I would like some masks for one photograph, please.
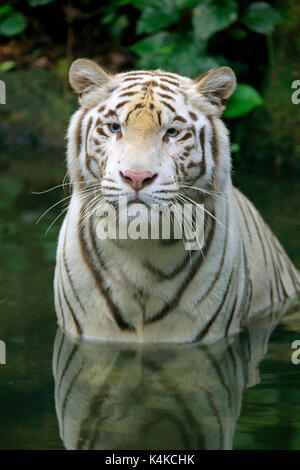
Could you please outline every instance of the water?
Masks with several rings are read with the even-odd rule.
[[[39,196],[30,196],[30,190],[42,190],[59,183],[54,165],[48,165],[45,172],[27,169],[27,175],[19,161],[14,168],[18,172],[0,177],[0,209],[1,213],[0,234],[0,297],[1,319],[0,339],[6,342],[6,365],[0,365],[0,449],[54,449],[75,448],[132,449],[183,449],[218,448],[251,449],[300,449],[300,366],[292,363],[292,342],[300,337],[300,317],[297,306],[293,306],[290,312],[275,329],[276,316],[259,322],[248,331],[207,347],[190,345],[172,346],[135,346],[78,342],[65,336],[57,329],[53,303],[52,283],[56,240],[60,222],[54,224],[46,238],[43,234],[59,212],[48,213],[39,225],[35,225],[38,216],[50,205],[57,201],[61,194],[56,191]],[[254,201],[285,247],[296,265],[300,268],[300,250],[298,238],[299,188],[295,180],[246,175],[236,178],[237,185]]]

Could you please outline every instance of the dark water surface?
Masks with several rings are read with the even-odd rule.
[[[300,366],[292,363],[292,342],[300,339],[300,316],[298,307],[294,305],[290,312],[272,332],[277,320],[274,316],[255,325],[249,331],[207,347],[186,345],[178,346],[132,346],[79,342],[63,336],[60,330],[56,331],[56,320],[53,304],[52,283],[56,240],[60,223],[56,222],[45,238],[45,231],[59,213],[53,209],[38,225],[34,224],[41,213],[63,196],[59,190],[39,196],[30,196],[30,190],[42,190],[52,185],[54,169],[48,169],[48,181],[44,174],[42,183],[28,183],[30,174],[21,179],[22,183],[13,183],[8,175],[0,179],[0,302],[1,316],[0,339],[6,342],[6,365],[0,365],[0,449],[52,449],[75,448],[132,449],[191,449],[214,448],[255,449],[300,449]],[[243,175],[235,179],[237,184],[258,207],[298,267],[300,267],[299,218],[300,189],[296,180]]]

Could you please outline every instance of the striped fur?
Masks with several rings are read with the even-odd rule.
[[[81,107],[72,117],[68,133],[68,169],[73,188],[72,198],[60,233],[54,287],[58,323],[71,334],[100,339],[133,342],[210,342],[239,331],[254,317],[266,308],[295,295],[300,289],[299,275],[280,244],[247,198],[232,186],[228,133],[220,118],[225,102],[235,88],[235,76],[226,66],[213,70],[196,80],[161,71],[141,71],[124,73],[112,76],[93,62],[81,59],[74,63],[70,72],[70,83],[80,95]],[[138,194],[146,205],[159,204],[166,207],[178,200],[205,204],[205,243],[202,250],[188,253],[180,240],[100,240],[96,235],[96,226],[99,221],[96,211],[99,204],[116,205],[119,196],[124,195],[132,202],[136,197],[135,191],[121,179],[120,173],[128,170],[137,172],[150,171],[157,175],[154,181]],[[113,134],[108,126],[112,123],[121,124],[121,132]],[[171,127],[179,130],[176,137],[167,137],[166,130]]]
[[[55,403],[61,438],[67,449],[201,449],[231,449],[245,389],[256,385],[260,381],[258,367],[266,352],[269,337],[280,316],[291,304],[290,300],[281,303],[267,316],[261,318],[246,331],[207,346],[191,345],[128,345],[86,341],[72,338],[58,329],[53,352],[53,370],[55,381]]]

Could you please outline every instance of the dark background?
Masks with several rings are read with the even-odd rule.
[[[0,136],[2,149],[20,146],[63,148],[63,137],[69,116],[76,106],[74,97],[68,86],[67,78],[70,62],[79,57],[90,57],[115,72],[139,68],[161,68],[195,77],[211,68],[221,65],[231,65],[237,76],[239,86],[225,113],[225,118],[232,134],[232,150],[235,163],[254,171],[299,173],[300,167],[299,107],[291,102],[292,82],[300,77],[299,63],[300,45],[300,4],[295,0],[261,2],[226,0],[113,0],[109,1],[85,0],[11,0],[4,3],[0,10],[0,76],[7,84],[7,105],[0,108]],[[3,170],[9,165],[3,153],[0,164]]]

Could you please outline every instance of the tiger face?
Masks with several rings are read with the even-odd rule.
[[[236,83],[233,71],[227,67],[221,67],[208,72],[195,80],[159,70],[130,72],[112,75],[92,61],[80,58],[72,64],[70,71],[70,83],[79,96],[81,109],[73,115],[69,131],[69,171],[74,184],[78,181],[84,186],[98,185],[105,201],[116,204],[120,196],[126,196],[129,203],[149,206],[153,204],[170,205],[183,193],[193,196],[193,192],[197,187],[204,194],[209,192],[213,182],[221,185],[230,172],[229,140],[225,127],[219,118],[225,106],[225,101],[234,91]]]

